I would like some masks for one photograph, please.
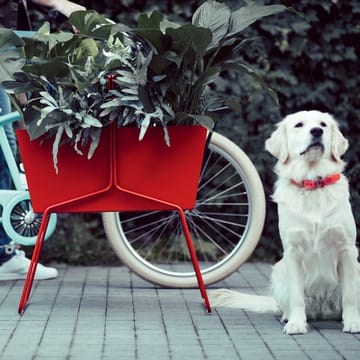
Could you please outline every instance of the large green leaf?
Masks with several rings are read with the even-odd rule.
[[[99,51],[98,45],[97,45],[96,41],[92,38],[87,38],[83,40],[82,40],[76,50],[75,55],[76,62],[86,60],[89,56],[94,57],[98,55]]]
[[[34,39],[46,43],[48,48],[48,52],[49,52],[59,43],[67,42],[67,41],[71,40],[74,36],[73,34],[69,32],[65,32],[51,33],[50,30],[50,24],[46,21],[40,28],[34,36]]]
[[[27,73],[23,72],[17,72],[13,74],[13,80],[9,80],[2,82],[2,86],[10,93],[18,94],[23,93],[27,93],[35,91],[39,91],[43,88],[40,88],[38,83],[34,81],[33,80]]]
[[[14,73],[20,71],[25,62],[24,47],[24,41],[19,37],[11,30],[7,29],[0,29],[0,82],[12,79]]]
[[[92,10],[90,11],[77,11],[72,13],[69,18],[69,22],[83,35],[92,36],[96,37],[100,39],[107,39],[111,32],[114,23],[108,19],[105,18],[96,11]]]
[[[208,47],[210,49],[216,47],[219,43],[224,37],[228,31],[231,13],[230,9],[225,5],[215,1],[209,0],[204,3],[197,9],[193,15],[192,20],[193,25],[201,27],[210,29],[212,33],[212,40]]]
[[[254,40],[255,39],[249,39],[243,40],[235,37],[233,38],[228,38],[223,40],[222,46],[212,50],[208,51],[208,52],[204,61],[209,62],[213,65],[221,65],[228,61],[235,62],[241,57],[241,51],[245,45]]]
[[[214,127],[214,121],[212,117],[208,115],[191,115],[192,118],[200,124],[205,127],[210,131],[212,131]]]
[[[52,79],[66,75],[69,72],[65,63],[66,58],[62,58],[57,58],[51,59],[44,63],[38,64],[34,64],[24,65],[23,69],[27,72],[32,73],[39,76],[41,75],[51,80]]]
[[[208,29],[200,27],[195,26],[189,23],[177,28],[168,28],[166,32],[172,39],[172,50],[179,54],[191,46],[195,50],[198,57],[202,57],[205,53],[208,46],[212,40],[212,32]]]
[[[138,24],[136,29],[136,33],[140,35],[144,38],[148,40],[151,45],[160,53],[162,53],[168,48],[169,42],[165,37],[162,30],[161,31],[160,25],[163,20],[163,16],[157,11],[153,11],[150,15],[146,14],[141,14],[139,17]]]
[[[222,69],[220,66],[213,66],[215,67],[211,67],[204,72],[202,74],[198,81],[201,86],[203,87],[212,83],[218,79]]]
[[[47,133],[47,126],[52,123],[58,122],[58,118],[56,112],[53,112],[47,117],[46,122],[42,122],[38,123],[40,116],[40,110],[37,105],[40,103],[37,99],[33,101],[29,102],[24,112],[24,119],[26,119],[25,124],[31,140],[38,138],[43,135]]]
[[[174,65],[174,61],[172,61],[168,58],[157,54],[153,54],[152,61],[150,65],[151,70],[153,71],[155,75],[162,75],[167,73],[169,68]]]
[[[202,97],[206,86],[212,83],[217,80],[221,71],[221,67],[211,67],[201,74],[199,78],[195,82],[194,84],[191,84],[191,89],[190,93],[187,98],[187,111],[191,113],[195,113],[199,106],[200,100]]]
[[[287,7],[283,5],[265,5],[267,6],[259,5],[252,5],[248,6],[242,7],[235,11],[231,15],[229,32],[229,36],[232,36],[240,32],[253,23],[262,18],[268,16],[276,14],[283,11],[287,9]]]
[[[157,11],[153,11],[150,15],[144,13],[139,16],[138,22],[137,29],[154,30],[161,30],[160,28],[160,24],[163,20],[163,16]]]

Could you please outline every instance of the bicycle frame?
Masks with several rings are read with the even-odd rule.
[[[5,161],[10,173],[14,188],[12,189],[0,189],[0,206],[2,210],[0,216],[0,223],[4,229],[7,236],[17,243],[23,245],[34,245],[36,240],[37,234],[32,234],[27,230],[31,228],[33,230],[40,216],[34,213],[30,201],[30,197],[25,179],[25,174],[21,173],[18,166],[5,132],[4,126],[20,120],[22,116],[17,112],[13,112],[8,114],[0,116],[0,148],[4,156]],[[51,225],[47,231],[46,238],[50,236],[54,230],[56,225],[56,216],[51,220]],[[18,205],[22,208],[21,218],[18,213]],[[12,221],[14,221],[18,224],[14,227]]]
[[[7,139],[5,131],[4,126],[20,120],[20,114],[17,112],[12,112],[12,113],[0,116],[0,146],[4,156],[6,162],[9,169],[14,186],[17,191],[26,190],[26,186],[21,183],[19,169],[17,165],[14,157],[9,143]],[[2,192],[5,190],[0,190]]]

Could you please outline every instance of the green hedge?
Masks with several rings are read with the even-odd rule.
[[[288,113],[306,109],[317,109],[331,113],[338,119],[345,135],[350,141],[350,149],[344,159],[349,163],[346,172],[350,179],[353,208],[358,224],[360,211],[360,185],[357,181],[360,170],[358,162],[360,145],[356,140],[356,135],[359,131],[360,81],[359,45],[360,41],[360,4],[357,0],[341,1],[324,0],[279,1],[294,9],[266,19],[253,25],[249,31],[254,37],[253,43],[243,55],[245,60],[259,69],[263,77],[278,93],[280,104],[279,108],[251,79],[244,77],[239,78],[229,74],[224,74],[224,80],[216,84],[219,90],[238,96],[241,104],[241,111],[235,116],[226,115],[217,130],[229,137],[246,151],[255,164],[262,178],[268,199],[270,198],[274,181],[273,169],[274,159],[264,151],[264,141],[270,135],[275,123]],[[99,215],[70,214],[61,216],[57,230],[43,251],[43,260],[86,264],[105,263],[116,263],[117,260],[106,242]],[[190,18],[193,11],[202,1],[195,1],[190,5],[186,5],[181,1],[158,1],[152,5],[145,1],[115,1],[105,0],[100,3],[96,1],[78,1],[86,5],[88,9],[93,8],[117,21],[130,25],[134,25],[138,13],[156,8],[174,20]],[[277,217],[275,205],[268,200],[266,222],[262,238],[252,258],[274,261],[281,256],[282,251],[277,229]],[[233,0],[225,2],[230,6],[239,7],[243,2]],[[34,22],[41,22],[43,18],[38,12],[33,15]],[[274,0],[260,3],[275,4]]]
[[[358,162],[360,147],[355,135],[359,133],[360,79],[360,64],[359,60],[360,28],[359,21],[360,3],[356,1],[341,2],[327,1],[297,1],[282,1],[284,5],[291,6],[298,12],[291,11],[269,18],[256,24],[251,28],[251,32],[260,38],[244,56],[252,63],[256,62],[266,81],[278,92],[281,106],[277,109],[266,95],[254,90],[254,86],[245,79],[240,80],[239,94],[244,100],[240,120],[234,120],[228,130],[224,129],[249,155],[256,165],[262,177],[269,200],[274,180],[272,173],[273,160],[264,150],[264,141],[269,135],[275,123],[285,115],[299,110],[316,109],[333,114],[339,122],[344,133],[350,142],[350,149],[344,158],[348,163],[346,173],[350,179],[353,210],[358,224],[360,224],[359,209],[360,205],[359,186],[357,179],[360,171]],[[277,217],[275,205],[268,201],[267,218],[262,239],[254,254],[257,258],[273,260],[279,257],[282,251],[277,230]]]

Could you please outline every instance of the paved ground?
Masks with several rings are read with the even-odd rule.
[[[22,317],[17,315],[17,306],[24,281],[2,282],[0,288],[0,358],[5,360],[50,359],[140,359],[148,360],[177,359],[219,359],[223,360],[242,359],[260,360],[273,359],[353,359],[360,360],[360,335],[343,334],[340,322],[311,322],[308,334],[299,336],[288,336],[282,333],[282,326],[275,316],[223,309],[215,310],[210,316],[205,313],[198,290],[161,289],[145,282],[129,272],[126,267],[73,267],[61,266],[59,279],[48,281],[36,282],[28,308]],[[267,264],[245,264],[239,271],[214,287],[226,286],[241,289],[248,292],[265,293],[270,268]]]

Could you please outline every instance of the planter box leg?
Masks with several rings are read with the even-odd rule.
[[[33,254],[28,272],[23,289],[23,290],[18,309],[18,312],[21,316],[24,312],[30,295],[36,271],[36,270],[44,240],[48,224],[50,217],[50,213],[45,210],[43,217],[36,242]],[[193,243],[191,237],[184,212],[182,209],[178,209],[180,217],[188,247],[198,282],[199,287],[201,295],[204,300],[206,309],[207,309],[208,313],[211,313],[211,309],[206,290],[204,282],[202,277],[200,268]]]
[[[186,219],[184,212],[182,209],[178,209],[185,236],[192,261],[194,269],[197,279],[201,295],[204,301],[206,309],[207,309],[208,313],[211,313],[211,309],[204,282],[203,279],[198,261],[196,253],[191,236]]]
[[[50,217],[50,213],[45,210],[42,220],[37,238],[29,268],[23,289],[22,295],[20,301],[18,309],[18,313],[21,315],[24,313],[30,294],[33,283],[34,277],[35,277],[36,269],[39,259],[45,236]]]

